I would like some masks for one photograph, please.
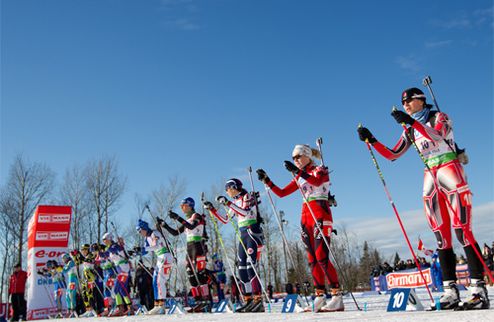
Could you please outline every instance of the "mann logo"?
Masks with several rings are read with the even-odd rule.
[[[54,232],[50,233],[50,240],[67,240],[68,238],[68,232]]]
[[[55,223],[70,223],[70,215],[68,214],[57,214],[52,216],[52,222]]]

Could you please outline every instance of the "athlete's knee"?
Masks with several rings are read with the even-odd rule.
[[[464,229],[458,228],[456,228],[454,229],[456,237],[463,247],[467,246],[467,244],[463,230]]]
[[[254,265],[257,261],[258,255],[258,250],[256,246],[256,248],[250,247],[247,249],[247,253]],[[250,262],[250,261],[251,260],[247,261]]]
[[[436,238],[437,242],[437,248],[440,249],[445,249],[446,246],[447,248],[447,245],[445,245],[444,239],[440,231],[435,231],[434,234]]]

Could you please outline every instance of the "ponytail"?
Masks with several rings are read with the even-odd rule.
[[[314,148],[311,148],[312,156],[313,157],[319,160],[321,159],[321,154],[319,150]]]

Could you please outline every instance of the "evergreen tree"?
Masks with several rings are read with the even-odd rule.
[[[394,258],[394,260],[393,263],[395,267],[397,264],[401,259],[398,253],[396,251]]]

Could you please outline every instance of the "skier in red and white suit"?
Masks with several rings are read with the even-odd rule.
[[[413,144],[410,137],[414,140],[431,171],[426,168],[424,174],[423,198],[425,211],[428,222],[437,239],[438,253],[442,270],[445,292],[440,300],[442,309],[453,309],[458,307],[466,309],[473,308],[489,308],[489,302],[483,278],[483,267],[473,248],[480,249],[477,243],[472,246],[465,234],[469,235],[474,241],[471,224],[471,193],[461,164],[456,150],[451,121],[445,113],[431,110],[432,105],[427,104],[425,94],[419,88],[409,88],[402,93],[402,102],[406,113],[402,111],[393,111],[392,115],[398,123],[409,125],[408,130],[403,132],[397,144],[391,149],[380,143],[367,128],[361,127],[358,131],[361,140],[369,142],[381,155],[390,160],[395,160],[403,155]],[[454,230],[457,238],[464,248],[466,254],[472,281],[470,289],[471,293],[470,299],[464,302],[460,301],[458,289],[456,285],[456,256],[453,251],[451,225]]]
[[[262,168],[257,170],[259,179],[264,183],[279,197],[284,197],[293,193],[298,190],[297,181],[300,186],[308,203],[303,202],[301,218],[301,234],[306,250],[315,288],[316,298],[314,304],[314,311],[343,311],[344,307],[337,273],[329,258],[329,250],[320,232],[319,225],[328,243],[330,240],[333,223],[329,200],[329,174],[327,168],[322,166],[316,166],[311,157],[320,158],[319,151],[307,145],[296,145],[292,153],[295,164],[289,161],[285,161],[285,167],[296,176],[286,187],[280,188],[273,183]],[[331,289],[332,297],[330,302],[326,304],[325,299],[325,279],[327,279]],[[317,223],[313,220],[315,216]]]

